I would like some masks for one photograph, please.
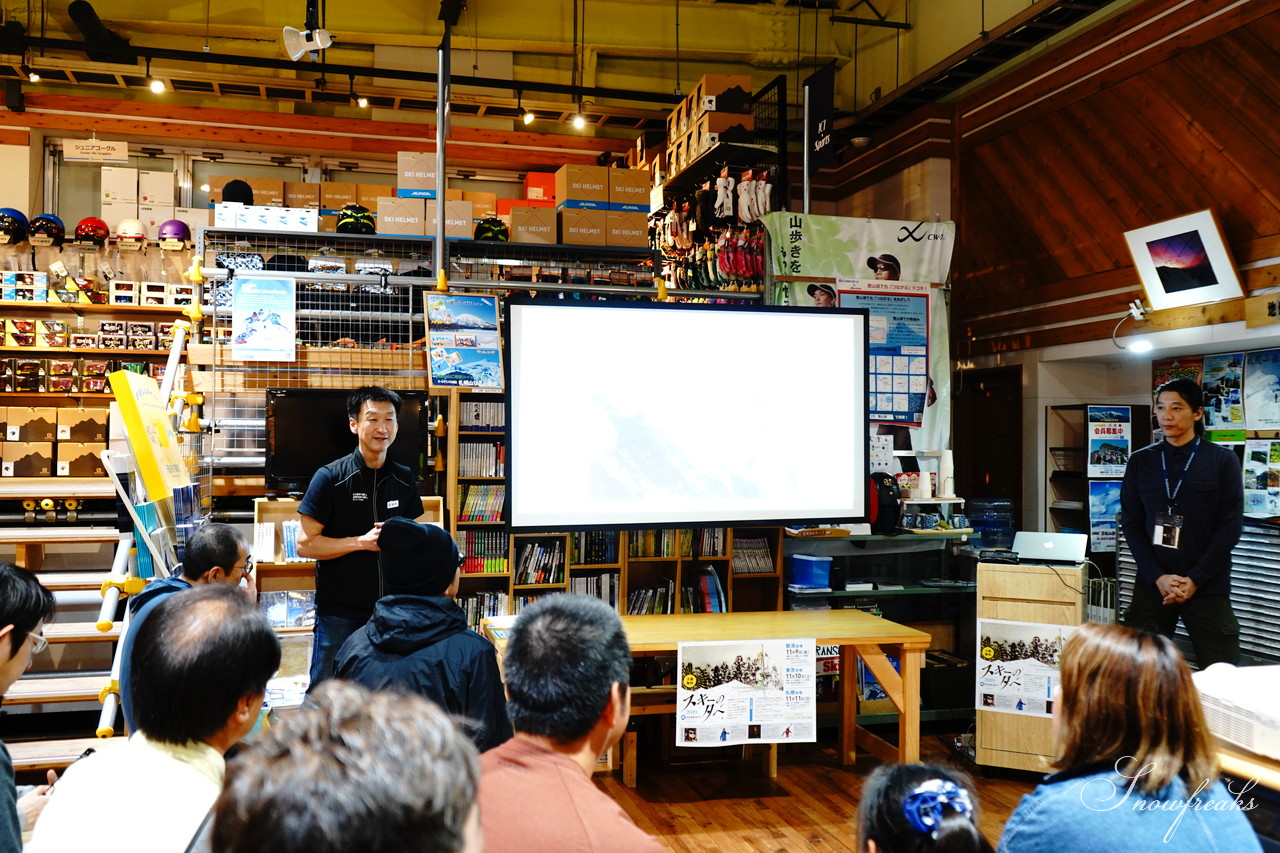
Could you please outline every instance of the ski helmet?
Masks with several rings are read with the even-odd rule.
[[[184,242],[189,242],[191,238],[191,233],[190,229],[185,222],[175,219],[164,221],[158,228],[158,240],[180,240]]]
[[[78,241],[93,243],[100,247],[104,245],[110,233],[110,229],[104,221],[97,217],[86,217],[80,221],[76,228],[75,235]]]
[[[8,237],[4,242],[11,244],[20,243],[27,239],[29,223],[26,216],[21,212],[12,208],[0,208],[0,234]]]
[[[117,239],[144,240],[146,236],[145,228],[141,220],[129,218],[121,221],[117,228]]]
[[[371,235],[376,233],[375,216],[364,206],[356,204],[348,204],[341,209],[338,214],[337,229],[338,233],[361,234]]]
[[[37,216],[31,221],[29,230],[31,235],[40,235],[50,238],[54,246],[61,246],[65,241],[66,233],[64,224],[60,218],[52,214],[45,213]]]

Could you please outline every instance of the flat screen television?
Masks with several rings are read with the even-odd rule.
[[[265,467],[265,488],[268,493],[279,495],[304,493],[314,473],[328,463],[353,452],[356,446],[356,435],[351,432],[346,411],[346,399],[351,389],[268,388],[266,392],[266,417],[267,447]],[[390,458],[409,467],[417,480],[421,480],[427,433],[428,391],[394,389],[403,398],[397,436],[389,451]]]
[[[868,313],[863,309],[697,305],[634,302],[516,299],[508,303],[508,520],[514,532],[719,525],[865,522],[868,514]]]

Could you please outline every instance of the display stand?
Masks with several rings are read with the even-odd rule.
[[[1086,601],[1087,569],[1085,565],[1059,566],[979,563],[977,569],[977,619],[993,619],[1061,626],[1075,626],[1083,623]],[[1052,719],[979,709],[976,713],[975,761],[978,765],[1044,772],[1049,772],[1055,758]]]

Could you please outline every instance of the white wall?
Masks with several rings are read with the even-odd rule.
[[[0,174],[5,176],[3,190],[0,194],[0,207],[13,207],[27,214],[28,218],[34,215],[31,211],[40,205],[33,199],[31,182],[32,172],[31,164],[32,156],[30,145],[0,145]]]

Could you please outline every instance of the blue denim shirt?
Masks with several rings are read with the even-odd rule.
[[[1234,782],[1230,792],[1220,780],[1202,792],[1189,792],[1181,779],[1176,779],[1154,796],[1142,794],[1135,783],[1111,767],[1093,767],[1048,776],[1031,794],[1025,795],[1007,822],[996,853],[1113,853],[1117,851],[1173,853],[1262,853],[1260,844],[1244,813],[1253,801],[1249,791],[1237,794],[1246,783]]]

